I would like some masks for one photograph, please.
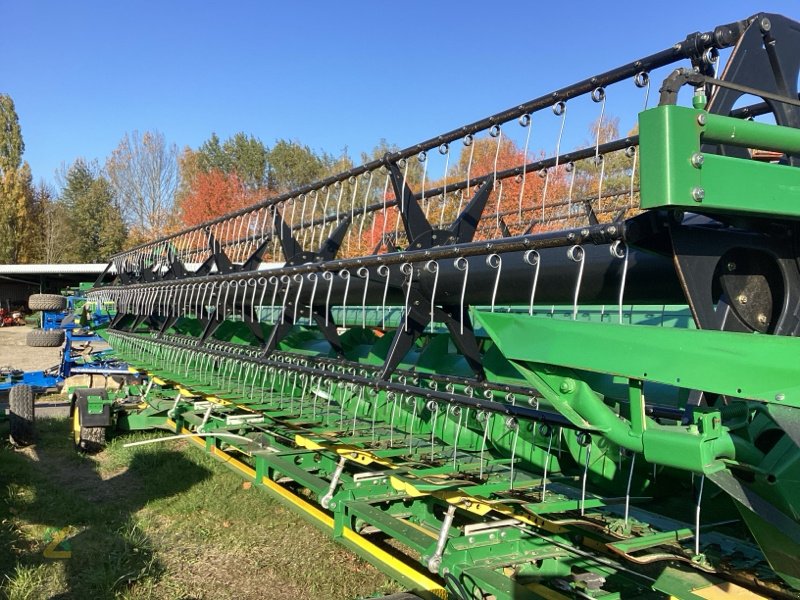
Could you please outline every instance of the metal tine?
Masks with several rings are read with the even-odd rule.
[[[606,93],[604,87],[597,87],[591,93],[591,97],[593,101],[600,104],[600,113],[597,123],[595,155],[595,164],[600,166],[600,172],[598,180],[598,212],[602,211],[602,191],[605,168],[605,161],[603,155],[599,154],[600,136],[602,130],[603,120],[605,112],[606,100]]]
[[[695,512],[695,529],[694,552],[695,556],[700,556],[700,523],[701,505],[705,478],[705,474],[702,474],[700,478],[699,488],[697,496],[697,500]]]
[[[584,469],[581,484],[580,515],[584,517],[585,511],[585,505],[586,487],[588,475],[588,470],[590,462],[591,448],[591,435],[585,432],[580,432],[578,435],[578,445],[586,448],[586,454],[584,462]]]
[[[492,192],[497,191],[498,182],[497,179],[497,167],[502,141],[502,129],[500,124],[494,124],[489,131],[489,135],[497,140],[493,165],[493,169],[492,173],[493,177],[492,186]],[[498,232],[500,229],[499,217],[500,209],[500,203],[502,196],[502,182],[500,182],[500,190],[498,191],[496,205],[496,228]]]
[[[311,324],[313,319],[314,303],[318,282],[318,278],[317,274],[312,272],[308,274],[308,277],[313,283],[309,304],[308,320]]]
[[[372,403],[371,428],[371,443],[374,444],[376,435],[376,422],[377,410],[379,402],[380,395],[377,390],[370,390],[370,394],[374,396]]]
[[[400,269],[401,273],[405,275],[407,279],[406,286],[406,290],[404,306],[404,330],[408,332],[408,318],[409,312],[410,294],[412,287],[413,270],[414,270],[413,266],[409,263],[402,263]]]
[[[548,438],[548,443],[541,484],[540,500],[544,503],[546,496],[547,484],[548,480],[547,477],[551,455],[553,436],[553,427],[542,422],[539,426],[539,431],[541,435],[546,435]]]
[[[520,178],[520,188],[518,198],[518,210],[517,221],[518,225],[522,225],[523,203],[524,194],[527,176],[527,169],[529,145],[532,129],[532,116],[528,113],[521,115],[518,119],[519,126],[526,128],[526,137],[523,152],[523,157],[522,172]]]
[[[367,294],[369,286],[369,280],[370,274],[367,268],[362,266],[358,268],[357,275],[365,280],[364,285],[364,290],[362,296],[362,328],[366,328],[366,302]]]
[[[304,193],[300,196],[302,199],[302,205],[300,219],[299,224],[295,225],[294,222],[292,226],[294,230],[297,226],[299,229],[298,238],[302,237],[299,241],[302,246],[306,247],[308,229],[305,225],[305,218],[308,200],[308,195]]]
[[[502,257],[496,253],[492,253],[486,257],[485,261],[487,266],[498,270],[495,279],[491,299],[491,312],[495,312],[495,303],[502,270]]]
[[[369,171],[368,173],[364,173],[363,176],[367,181],[366,189],[364,195],[364,201],[361,213],[361,219],[359,227],[358,240],[360,244],[363,239],[364,224],[367,217],[367,212],[368,202],[373,183],[374,171]]]
[[[426,206],[425,188],[427,181],[427,176],[428,160],[426,151],[421,151],[417,156],[418,161],[422,164],[423,168],[421,187],[421,193],[420,206],[423,210],[426,218],[430,223],[429,213],[430,209],[430,199]]]
[[[511,451],[510,474],[509,489],[514,490],[515,465],[517,444],[519,436],[519,424],[516,418],[512,417],[508,417],[506,420],[506,427],[514,432]]]
[[[311,237],[309,245],[310,247],[314,247],[315,235],[315,228],[312,224],[315,219],[319,198],[319,190],[314,190],[314,199],[311,212],[309,219],[309,228],[311,233]]]
[[[333,390],[335,383],[333,379],[331,379],[327,382],[329,383],[327,396],[326,411],[326,423],[330,426],[331,406],[333,398]]]
[[[299,200],[299,197],[291,197],[286,202],[290,207],[291,205],[291,210],[288,224],[290,232],[294,230],[295,222],[295,214],[297,201]],[[283,231],[281,229],[281,239],[283,235]],[[284,210],[284,216],[285,214],[285,208]]]
[[[460,298],[460,310],[459,315],[460,329],[460,333],[464,334],[465,295],[469,273],[469,261],[463,256],[455,259],[453,264],[456,269],[464,272],[464,278],[462,284]]]
[[[388,192],[390,180],[390,175],[388,170],[385,177],[384,188],[382,198],[383,207],[382,208],[382,220],[381,243],[384,244],[386,237],[387,222],[388,216]]]
[[[573,306],[572,320],[576,320],[578,312],[578,302],[581,284],[584,270],[585,260],[585,250],[579,245],[574,245],[568,249],[567,254],[568,258],[574,262],[578,263],[579,267],[575,287]]]
[[[495,211],[495,237],[504,237],[504,232],[501,226],[501,205],[503,193],[503,180],[493,182],[493,188],[497,188],[497,197]]]
[[[393,448],[394,426],[397,404],[397,395],[393,392],[387,392],[387,399],[391,399],[392,403],[392,408],[389,426],[390,426],[389,448]]]
[[[388,290],[390,282],[390,268],[386,265],[380,265],[377,269],[378,274],[382,277],[385,277],[385,281],[382,298],[382,329],[386,329],[386,303]]]
[[[623,304],[628,264],[628,254],[626,245],[622,241],[618,240],[611,244],[610,249],[612,256],[623,260],[622,272],[620,280],[620,284],[618,298],[618,315],[619,323],[623,324]]]
[[[470,149],[466,173],[467,186],[460,191],[458,209],[456,212],[457,216],[461,214],[465,197],[466,196],[471,196],[470,190],[471,174],[471,170],[473,162],[475,145],[474,143],[474,138],[472,134],[467,134],[463,139],[463,143],[465,147],[469,147]]]
[[[430,443],[431,450],[430,453],[430,460],[433,462],[435,454],[436,427],[439,409],[439,404],[433,400],[429,400],[426,405],[426,407],[431,414],[432,420]],[[431,386],[434,391],[438,389],[437,383],[435,382],[431,382]]]
[[[358,178],[352,175],[348,180],[352,187],[352,194],[350,200],[350,224],[354,223],[355,215],[355,211],[356,197],[358,189]],[[352,225],[348,228],[348,232],[346,238],[346,248],[345,250],[346,256],[351,256],[351,238],[355,231]],[[338,217],[337,219],[337,225],[338,223]]]
[[[332,271],[323,271],[322,277],[328,281],[328,287],[326,299],[325,312],[325,324],[326,328],[329,324],[330,308],[330,302],[334,275]]]
[[[485,467],[484,456],[488,433],[493,415],[485,411],[480,411],[477,415],[478,422],[482,422],[484,424],[484,428],[479,459],[480,466],[479,467],[479,478],[482,479],[484,474],[484,465]]]
[[[341,218],[341,203],[345,188],[344,182],[339,181],[335,184],[339,187],[334,215],[334,219],[330,223],[329,230],[326,235],[323,235],[323,239],[327,239],[333,231],[337,225]]]
[[[322,211],[322,217],[320,225],[318,226],[320,230],[320,237],[319,242],[322,243],[326,238],[325,232],[326,226],[325,220],[328,215],[328,205],[329,205],[331,190],[329,185],[326,189],[326,195]]]
[[[347,302],[350,285],[350,271],[347,269],[342,269],[339,273],[340,277],[345,280],[345,287],[343,299],[342,310],[342,320],[341,324],[346,326],[347,322]]]
[[[278,287],[279,280],[277,276],[273,275],[269,277],[269,282],[273,287],[273,292],[271,301],[270,316],[272,324],[276,323],[275,310],[276,299],[279,286]]]
[[[365,386],[359,386],[359,391],[353,416],[353,428],[352,435],[355,436],[356,432],[358,412],[362,401],[363,401],[365,390]]]
[[[302,414],[302,410],[306,395],[309,383],[309,377],[305,373],[301,373],[300,378],[303,384],[300,395],[300,401],[299,414]],[[290,411],[294,414],[294,401],[290,407]]]
[[[437,260],[430,260],[425,265],[425,270],[434,275],[434,280],[432,288],[430,303],[431,301],[430,320],[430,332],[433,333],[435,328],[434,325],[434,317],[436,305],[435,306],[436,293],[439,276],[439,266]]]
[[[293,319],[293,323],[297,323],[298,317],[298,309],[299,307],[301,294],[305,278],[302,274],[295,274],[292,279],[299,284],[296,295],[294,305]]]
[[[340,389],[342,392],[341,400],[339,402],[340,411],[339,420],[339,426],[344,432],[345,428],[345,418],[344,414],[345,400],[345,396],[349,390],[349,392],[353,392],[354,386],[352,383],[342,384],[342,382],[337,382],[336,387]],[[354,374],[356,369],[348,369],[347,372]]]
[[[628,527],[629,517],[630,500],[631,492],[632,480],[635,466],[636,454],[635,452],[631,452],[631,462],[627,482],[625,501],[624,518],[624,524],[626,528]]]
[[[282,228],[278,231],[277,224],[278,212],[277,209],[272,211],[269,234],[272,241],[271,257],[275,257],[279,256],[279,247],[282,236]],[[275,235],[277,231],[278,235]]]
[[[461,407],[457,405],[452,405],[449,412],[458,418],[454,439],[452,456],[453,464],[453,469],[457,469],[458,447],[462,425],[462,420],[464,411],[462,411]]]
[[[400,228],[400,222],[401,220],[400,215],[405,212],[405,193],[406,195],[408,177],[409,161],[402,158],[398,163],[398,167],[402,166],[403,170],[403,178],[400,197],[397,199],[396,210],[398,215],[395,221],[395,229],[394,233],[396,241],[399,237]]]
[[[441,155],[445,156],[445,164],[443,174],[443,191],[441,197],[441,204],[438,222],[438,228],[442,229],[444,226],[445,210],[447,202],[447,186],[450,155],[450,148],[448,143],[444,143],[439,146],[438,150]]]

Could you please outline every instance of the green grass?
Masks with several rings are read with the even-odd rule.
[[[0,449],[0,598],[11,600],[40,599],[211,599],[246,598],[347,600],[397,591],[396,584],[254,487],[244,486],[241,478],[184,441],[123,448],[126,442],[162,435],[158,433],[132,434],[112,440],[105,451],[94,457],[77,454],[71,446],[68,420],[39,420],[37,446],[19,451],[4,443]],[[68,559],[50,559],[43,555],[50,539],[63,531],[73,555]],[[7,423],[1,423],[0,436],[7,440]]]

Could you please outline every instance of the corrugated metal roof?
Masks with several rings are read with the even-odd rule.
[[[75,274],[98,275],[104,271],[107,265],[104,263],[89,263],[87,264],[8,264],[0,265],[0,275],[18,275],[61,274]]]

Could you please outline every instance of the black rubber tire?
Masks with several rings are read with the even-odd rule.
[[[102,451],[106,445],[106,427],[85,427],[81,422],[80,410],[79,410],[76,402],[72,406],[73,442],[77,450],[86,453],[96,453]],[[105,389],[97,388],[78,389],[75,394],[92,394],[105,393]]]
[[[27,446],[33,444],[35,440],[35,420],[34,397],[32,386],[22,384],[12,387],[9,393],[9,421],[11,442],[15,445],[20,446]]]
[[[45,330],[40,328],[36,328],[28,332],[26,340],[28,346],[33,347],[59,347],[65,342],[65,333],[63,329]]]
[[[28,304],[30,311],[61,311],[66,309],[67,305],[67,299],[65,296],[54,294],[34,294],[29,297]]]
[[[97,453],[103,450],[106,445],[106,427],[81,427],[80,441],[78,445],[79,450],[86,453]]]

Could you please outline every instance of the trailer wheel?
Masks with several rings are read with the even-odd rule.
[[[9,398],[9,406],[10,410],[9,421],[11,442],[18,446],[27,446],[33,443],[35,438],[34,403],[34,396],[32,387],[28,385],[17,385],[10,389]]]
[[[80,410],[77,405],[73,405],[72,413],[73,433],[73,441],[77,449],[82,452],[91,453],[96,453],[102,450],[106,444],[106,427],[84,427],[81,422]]]
[[[34,294],[29,297],[28,304],[30,311],[61,311],[67,308],[67,299],[65,296],[54,294]]]
[[[33,328],[27,335],[26,342],[29,347],[59,347],[65,342],[65,334],[64,330],[58,329],[50,330],[46,330],[39,328]]]

